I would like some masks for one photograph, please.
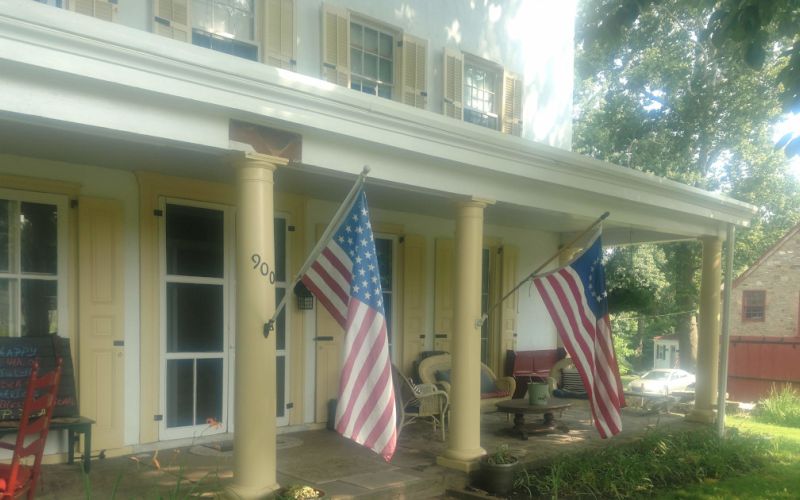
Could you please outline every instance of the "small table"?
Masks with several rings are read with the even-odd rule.
[[[531,405],[527,399],[513,399],[500,402],[496,404],[498,411],[515,415],[514,420],[514,425],[509,431],[514,434],[518,434],[522,440],[528,440],[528,433],[548,433],[553,431],[557,428],[554,413],[559,411],[559,417],[563,411],[571,406],[571,403],[567,403],[548,401],[548,405]],[[530,429],[525,426],[525,414],[543,414],[543,422]],[[559,428],[564,432],[569,430],[563,425]]]
[[[91,462],[91,427],[96,421],[82,416],[80,417],[56,417],[51,419],[50,427],[50,431],[59,430],[66,430],[68,441],[68,463],[73,465],[75,456],[74,447],[78,434],[84,434],[84,449],[82,457],[84,471],[89,474]],[[17,421],[0,421],[0,437],[7,434],[12,434],[16,433],[19,425]]]

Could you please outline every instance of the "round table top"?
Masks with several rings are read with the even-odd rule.
[[[548,401],[547,405],[531,405],[527,397],[522,399],[512,399],[496,403],[498,410],[510,413],[544,413],[567,408],[571,406],[571,403],[549,400]]]

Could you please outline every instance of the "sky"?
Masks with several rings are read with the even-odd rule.
[[[790,114],[782,121],[775,125],[773,133],[773,138],[776,142],[787,133],[794,132],[795,136],[800,135],[800,114]],[[790,161],[790,172],[800,181],[800,155],[795,155]]]

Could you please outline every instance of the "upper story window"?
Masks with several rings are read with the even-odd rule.
[[[192,44],[252,60],[258,60],[258,45],[256,41],[256,16],[254,0],[192,0],[191,5],[192,35]]]
[[[499,109],[501,93],[502,69],[490,66],[487,62],[470,57],[465,60],[464,69],[464,120],[484,127],[499,130]]]
[[[66,335],[66,261],[65,250],[66,199],[62,197],[0,190],[0,337],[41,336],[58,333]]]
[[[295,0],[153,0],[154,21],[153,30],[156,34],[247,59],[264,62],[285,69],[294,69],[296,64],[295,53],[296,42],[295,17]]]
[[[394,58],[394,48],[396,35],[384,29],[372,26],[360,22],[350,21],[350,38],[351,88],[366,93],[390,99],[393,97],[395,56]]]
[[[742,313],[743,321],[762,322],[765,320],[765,307],[766,291],[762,290],[743,290],[742,307]]]
[[[443,111],[445,115],[509,134],[520,136],[522,124],[522,80],[493,62],[451,49],[445,49],[444,64]]]
[[[59,8],[67,8],[78,13],[86,15],[107,21],[114,21],[116,17],[118,0],[33,0],[39,3]]]
[[[325,4],[323,8],[323,30],[322,79],[362,92],[398,101],[423,109],[427,106],[427,42],[404,33],[399,29],[371,22],[356,15],[345,9]]]

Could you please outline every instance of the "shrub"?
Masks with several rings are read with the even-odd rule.
[[[767,398],[760,401],[755,415],[757,420],[768,423],[790,427],[800,427],[800,394],[791,385],[787,384],[778,389],[773,385]]]
[[[517,480],[517,491],[532,497],[565,498],[581,497],[606,498],[629,498],[645,496],[654,489],[663,489],[712,479],[716,480],[760,468],[766,463],[770,453],[767,442],[755,436],[733,433],[721,439],[711,429],[699,431],[667,432],[651,432],[638,442],[583,452],[558,458],[546,467],[531,471],[522,471]]]

